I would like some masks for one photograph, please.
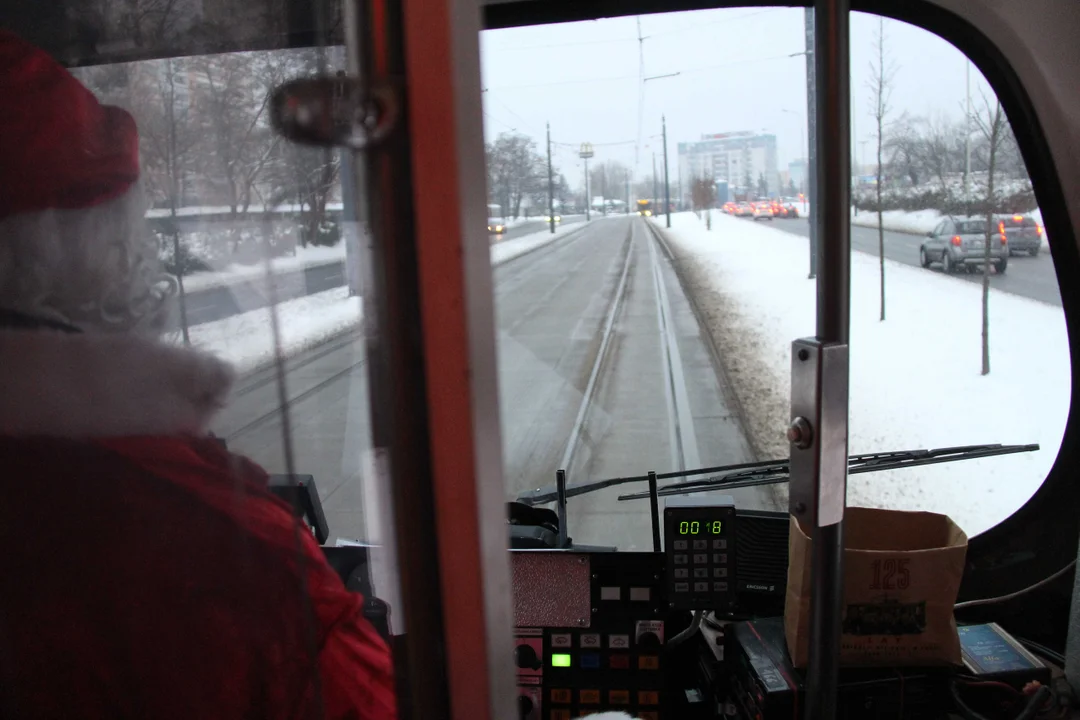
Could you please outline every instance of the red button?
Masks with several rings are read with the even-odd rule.
[[[625,654],[612,654],[609,658],[609,667],[613,669],[629,669],[629,655]]]

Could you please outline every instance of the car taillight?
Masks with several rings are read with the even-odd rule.
[[[961,237],[958,235],[956,235],[951,238],[951,244],[955,246],[960,246],[962,243]]]
[[[1023,216],[1021,215],[1014,215],[1012,219],[1014,220],[1012,221],[1019,223],[1023,221]]]
[[[1035,225],[1036,233],[1036,234],[1041,236],[1043,230],[1041,226],[1042,225],[1037,224]]]
[[[1007,237],[1005,233],[1001,231],[1000,236],[1000,241],[1001,245],[1006,245],[1007,243]]]
[[[1006,236],[1005,227],[1003,222],[999,222],[998,229],[999,231],[1000,241],[1002,245],[1006,244],[1007,240]]]

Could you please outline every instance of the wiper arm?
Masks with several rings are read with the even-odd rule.
[[[782,463],[786,466],[787,460],[782,461],[763,461],[711,467],[685,471],[678,471],[656,474],[657,480],[661,480],[705,474],[747,469],[762,469],[772,467]],[[565,497],[569,498],[624,484],[635,482],[648,482],[648,475],[641,475],[606,479],[578,485],[567,485]],[[551,485],[520,493],[515,501],[528,505],[542,504],[556,501],[558,497],[557,486]]]
[[[1039,444],[1014,445],[986,444],[932,449],[922,449],[855,455],[849,457],[848,474],[856,474],[959,461],[1039,450]],[[766,462],[760,469],[747,469],[701,480],[669,485],[657,490],[659,496],[679,495],[779,483],[789,481],[789,460]],[[619,501],[643,499],[650,497],[648,491],[619,496]],[[730,470],[740,469],[731,465]]]

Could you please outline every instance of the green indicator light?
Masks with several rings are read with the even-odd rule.
[[[571,667],[571,654],[551,654],[551,663],[553,667],[562,667],[566,668]]]

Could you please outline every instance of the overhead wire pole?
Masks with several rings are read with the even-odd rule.
[[[653,189],[652,205],[655,211],[655,206],[658,200],[658,180],[656,162],[656,155],[654,150],[652,159]]]
[[[550,231],[553,235],[555,232],[555,218],[553,202],[554,201],[553,192],[553,177],[551,148],[550,123],[546,123],[547,147],[547,162],[548,184],[548,215]]]
[[[663,157],[664,164],[665,186],[665,202],[666,224],[667,229],[671,227],[670,206],[670,189],[668,169],[668,154],[666,128],[666,116],[662,116]]]

